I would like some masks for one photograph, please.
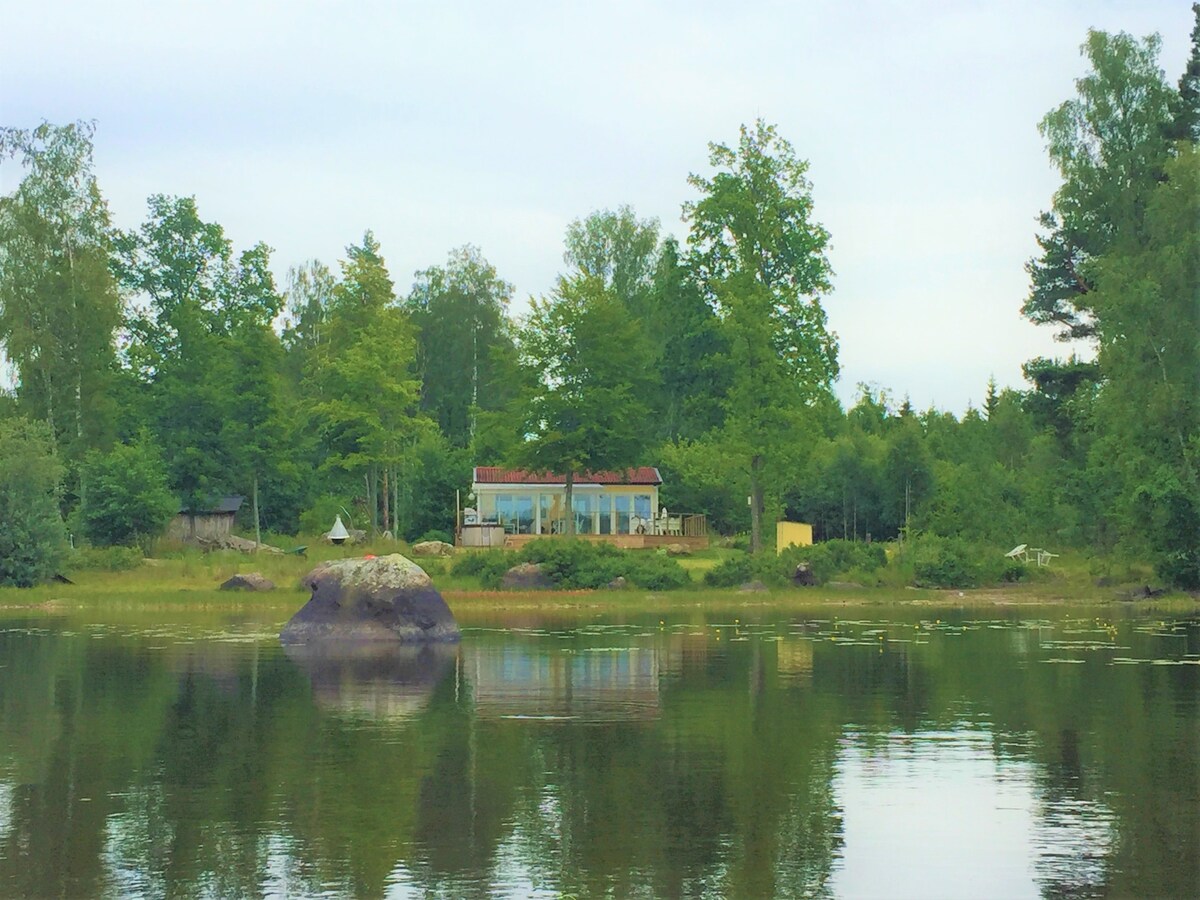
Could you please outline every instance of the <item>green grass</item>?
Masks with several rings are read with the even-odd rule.
[[[1118,594],[1129,586],[1154,582],[1148,567],[1064,553],[1048,570],[1030,566],[1028,581],[963,591],[914,590],[891,572],[861,587],[778,588],[769,592],[740,594],[736,590],[707,588],[702,583],[704,572],[741,551],[713,548],[678,558],[695,585],[673,591],[663,591],[503,592],[482,590],[478,578],[449,575],[449,559],[420,560],[458,615],[468,617],[499,609],[579,609],[616,612],[638,610],[758,607],[800,609],[830,605],[931,605],[984,607],[1007,604],[1038,605],[1119,605]],[[404,543],[379,541],[352,547],[337,547],[301,537],[295,543],[308,543],[308,558],[267,553],[245,554],[234,551],[204,552],[190,548],[157,548],[157,555],[130,571],[79,570],[67,572],[76,584],[49,584],[30,589],[0,588],[0,609],[9,612],[80,610],[110,614],[150,610],[217,616],[247,615],[280,622],[305,603],[308,594],[300,585],[301,578],[322,560],[410,551]],[[1200,611],[1200,598],[1180,593],[1127,605],[1132,610],[1182,614]],[[258,572],[276,583],[277,591],[264,594],[218,591],[219,585],[236,573]],[[1097,576],[1118,582],[1097,587]]]

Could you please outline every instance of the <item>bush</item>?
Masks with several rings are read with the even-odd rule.
[[[690,584],[691,580],[686,570],[673,558],[644,551],[624,551],[610,544],[568,539],[543,539],[530,542],[520,553],[521,560],[540,564],[544,573],[560,587],[567,589],[594,589],[604,587],[620,576],[639,587],[649,590],[667,590]]]
[[[150,444],[140,441],[132,444],[119,444],[107,453],[90,452],[85,458],[81,472],[81,480],[87,487],[80,513],[80,523],[83,533],[94,546],[123,545],[144,545],[164,531],[169,521],[179,510],[178,500],[167,487],[166,470],[156,449]]]
[[[6,421],[0,420],[0,586],[28,587],[45,580],[57,573],[67,554],[66,529],[58,509],[62,469],[54,454],[53,437],[46,425],[17,418]]]
[[[756,579],[768,584],[782,585],[790,582],[798,566],[803,563],[808,565],[817,583],[824,583],[835,576],[850,573],[872,573],[886,566],[887,558],[883,545],[840,540],[827,541],[804,547],[790,546],[778,554],[764,553],[758,556],[742,555],[730,557],[705,574],[705,583],[714,587],[734,587]]]
[[[748,582],[757,577],[754,558],[747,554],[730,557],[705,573],[704,580],[706,585],[714,587],[735,587]]]
[[[541,565],[543,573],[560,587],[571,589],[586,589],[603,587],[623,573],[622,551],[610,544],[560,538],[535,540],[526,545],[520,554],[522,560]]]
[[[491,589],[498,587],[504,575],[517,562],[516,555],[502,550],[465,551],[455,556],[450,568],[450,573],[455,576],[478,577],[483,587]]]
[[[71,568],[77,570],[126,571],[138,568],[143,563],[143,553],[138,547],[110,546],[99,548],[81,548],[74,553],[71,560]]]
[[[945,538],[932,535],[925,535],[914,541],[912,549],[913,557],[914,582],[918,587],[937,588],[957,588],[976,587],[983,579],[983,565],[978,561],[982,558],[977,551],[959,539]]]
[[[656,553],[635,552],[626,553],[627,570],[623,573],[625,577],[639,587],[648,590],[670,590],[691,584],[691,578],[688,573],[675,559]]]
[[[1193,548],[1169,552],[1160,559],[1156,566],[1158,576],[1174,587],[1192,591],[1200,590],[1200,549]]]

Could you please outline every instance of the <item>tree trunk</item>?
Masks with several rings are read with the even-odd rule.
[[[751,461],[751,554],[760,553],[762,546],[763,490],[761,482],[761,473],[763,466],[763,457],[755,454]]]
[[[375,468],[372,464],[364,475],[366,490],[366,496],[369,515],[370,534],[373,538],[378,530],[378,506],[377,473]]]
[[[258,482],[258,476],[256,471],[252,483],[252,503],[255,528],[255,553],[257,553],[261,543],[261,533]]]
[[[573,507],[573,479],[574,475],[573,470],[568,469],[565,476],[565,508],[567,520],[567,529],[566,534],[573,537],[576,534]]]
[[[384,468],[382,479],[382,502],[383,504],[382,517],[385,531],[390,528],[391,515],[390,504],[390,483],[389,478],[390,466]]]
[[[392,504],[392,529],[393,537],[398,540],[400,538],[399,517],[400,487],[398,474],[393,469],[392,486],[393,495]]]

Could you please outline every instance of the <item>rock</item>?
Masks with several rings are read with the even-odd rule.
[[[836,589],[861,589],[864,587],[860,583],[849,581],[831,581],[827,583],[828,587]]]
[[[806,563],[800,563],[796,568],[791,580],[796,586],[815,586],[817,583],[817,579],[810,566]]]
[[[274,590],[276,585],[259,573],[247,573],[243,574],[236,574],[219,586],[221,591],[233,591],[237,590],[261,592]]]
[[[617,590],[626,588],[628,585],[627,579],[623,576],[618,576],[607,584],[606,588]]]
[[[1132,601],[1155,598],[1163,595],[1167,592],[1165,588],[1153,588],[1147,585],[1144,585],[1133,589],[1121,592],[1118,596],[1119,600]]]
[[[307,643],[326,640],[362,641],[390,641],[400,643],[452,642],[459,640],[460,632],[452,613],[424,571],[416,564],[399,554],[329,561],[313,569],[302,581],[312,592],[312,598],[283,628],[279,637],[284,644]]]
[[[414,556],[421,557],[445,557],[454,554],[454,546],[442,541],[433,540],[421,542],[412,545],[412,552]]]
[[[522,563],[509,569],[504,576],[501,582],[501,589],[529,590],[547,589],[555,587],[553,580],[545,574],[540,564],[530,563]]]
[[[667,555],[672,557],[685,556],[690,556],[691,552],[689,548],[679,543],[671,543],[665,547]]]
[[[231,534],[209,538],[199,537],[192,541],[206,551],[230,549],[248,553],[257,551],[279,554],[284,553],[282,549],[267,544],[257,544],[253,541]]]
[[[741,585],[737,590],[738,593],[750,593],[767,592],[768,590],[767,586],[762,581],[756,580]]]

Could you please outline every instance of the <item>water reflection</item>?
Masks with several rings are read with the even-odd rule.
[[[441,644],[420,647],[391,645],[383,642],[345,644],[290,644],[282,646],[284,653],[309,679],[314,700],[320,707],[353,716],[384,719],[403,719],[412,717],[427,705],[437,685],[455,665],[458,648]]]
[[[1194,623],[1070,621],[735,621],[524,626],[520,631],[469,629],[460,646],[334,655],[208,632],[67,629],[44,621],[0,628],[0,895],[539,896],[985,896],[1194,895],[1200,882],[1200,630]]]

